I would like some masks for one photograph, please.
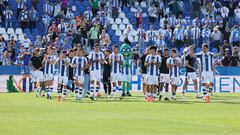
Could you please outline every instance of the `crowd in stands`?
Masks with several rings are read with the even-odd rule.
[[[49,46],[54,47],[57,55],[62,50],[68,50],[72,48],[84,48],[88,54],[95,43],[99,43],[102,50],[109,48],[114,44],[120,45],[124,42],[131,44],[134,52],[140,55],[147,46],[156,45],[160,51],[164,47],[174,48],[178,49],[180,56],[184,48],[194,43],[196,52],[199,52],[202,43],[208,43],[210,50],[216,54],[216,64],[220,66],[239,66],[240,61],[239,57],[240,37],[240,4],[239,0],[86,0],[47,0],[43,1],[37,0],[0,0],[0,65],[10,65],[22,63],[27,65],[35,47],[42,48],[42,52]],[[133,18],[119,34],[111,27],[116,24],[120,13],[124,13]],[[78,11],[78,6],[84,7],[84,10]],[[113,40],[113,37],[118,37],[118,40]],[[83,6],[80,5],[83,3],[88,3]],[[110,31],[114,31],[114,34],[110,34]],[[43,24],[41,28],[37,25]],[[121,24],[117,24],[119,28]],[[29,30],[31,32],[24,33]],[[17,10],[13,9],[15,6]],[[10,28],[17,28],[15,30]]]

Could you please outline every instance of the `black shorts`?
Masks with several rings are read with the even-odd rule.
[[[103,83],[110,83],[110,74],[103,74]]]

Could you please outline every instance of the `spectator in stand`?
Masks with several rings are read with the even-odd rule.
[[[44,13],[46,14],[42,17],[42,22],[44,25],[45,31],[45,35],[48,31],[48,28],[51,21],[51,19],[48,13]]]
[[[139,27],[137,31],[138,41],[138,45],[141,49],[143,47],[144,48],[145,47],[145,43],[146,35],[145,31],[142,27],[142,25],[139,25]]]
[[[33,5],[31,9],[29,12],[29,27],[31,31],[36,28],[36,24],[38,20],[38,13],[35,9]]]
[[[223,59],[222,60],[222,65],[225,66],[231,66],[232,62],[231,64],[231,59],[230,50],[228,49],[226,49],[224,55]]]
[[[150,47],[150,45],[155,45],[156,39],[157,41],[157,36],[152,25],[150,26],[150,30],[148,30],[146,36],[147,36],[147,40]]]
[[[112,18],[115,20],[118,16],[118,10],[119,4],[119,0],[110,0],[112,1],[111,6],[112,4]]]
[[[176,48],[181,49],[179,48],[183,47],[184,33],[184,32],[180,25],[177,25],[175,29],[174,28],[173,37],[173,41],[175,45]]]
[[[62,48],[63,44],[62,46],[63,42],[61,43],[59,39],[60,38],[55,38],[55,40],[52,44],[52,47],[59,49],[58,50],[62,49]]]
[[[93,14],[90,7],[89,6],[85,12],[84,11],[84,16],[87,20],[91,20],[93,18]]]
[[[80,12],[79,15],[75,17],[76,25],[78,31],[82,26],[84,18]]]
[[[19,19],[20,21],[21,27],[23,30],[29,26],[29,11],[28,13],[27,8],[26,5],[20,13]]]
[[[43,48],[49,48],[47,47],[51,46],[50,42],[49,42],[47,37],[43,36],[42,43]]]
[[[99,26],[96,22],[93,27],[92,27],[88,33],[90,41],[90,43],[91,49],[94,45],[94,43],[98,42],[99,36],[99,31],[100,33],[99,28]]]
[[[231,66],[237,67],[238,65],[239,67],[240,61],[239,49],[236,47],[234,47],[232,52],[231,61]]]
[[[142,25],[142,10],[140,6],[138,6],[136,10],[136,14],[135,12],[136,17],[136,21],[137,23],[136,25],[138,28],[141,23]]]
[[[14,40],[14,36],[12,35],[11,34],[10,39],[8,42],[8,49],[11,50],[15,50],[16,45],[16,40]],[[13,52],[15,55],[15,51]]]
[[[5,19],[5,29],[10,28],[14,28],[12,26],[13,14],[12,9],[11,11],[7,5],[6,8],[3,12],[3,13],[5,17],[4,21]]]
[[[168,15],[165,15],[162,19],[161,17],[159,24],[160,22],[160,27],[164,27],[168,25],[169,24],[169,20]]]
[[[223,19],[224,23],[225,25],[228,19],[229,11],[229,10],[226,6],[224,6],[220,8],[221,15]]]
[[[109,47],[109,45],[111,42],[109,35],[107,34],[105,29],[103,29],[101,34],[99,38],[100,40],[100,47],[103,49],[108,49]]]
[[[194,42],[195,47],[200,47],[199,42],[201,34],[201,31],[197,24],[195,23],[193,28],[191,30],[192,34],[192,38]]]
[[[0,65],[4,64],[1,62],[3,62],[3,58],[4,52],[6,48],[6,42],[5,44],[4,39],[1,35],[0,38]]]
[[[77,47],[77,44],[80,44],[82,49],[81,40],[82,36],[80,28],[77,32],[78,33],[74,35],[72,45],[73,48]]]
[[[106,4],[108,0],[100,0],[100,7],[102,10],[106,10]]]
[[[108,26],[108,21],[107,12],[101,12],[100,19],[99,17],[100,20],[100,24],[102,30],[103,28]]]
[[[187,26],[187,27],[184,31],[184,36],[185,46],[189,46],[192,44],[189,44],[193,42],[193,35],[191,26]]]
[[[53,11],[54,11],[53,7],[49,2],[49,0],[46,0],[44,5],[43,8],[44,13],[50,15],[48,16],[52,16],[53,15]]]
[[[129,24],[127,27],[123,32],[123,34],[124,42],[130,45],[131,45],[131,42],[129,41],[131,34],[130,36],[131,28]]]
[[[13,64],[12,57],[12,51],[10,51],[6,50],[3,54],[3,55],[2,65],[12,65]]]
[[[216,0],[214,0],[213,4],[212,2],[213,13],[216,19],[218,19],[221,15],[221,8],[222,6],[220,2]]]
[[[201,8],[200,0],[192,0],[192,10],[193,12],[192,17],[194,18],[199,17]]]
[[[235,26],[231,32],[230,39],[230,43],[233,45],[231,46],[235,46],[240,47],[240,28],[237,26]]]
[[[153,24],[157,18],[157,9],[155,5],[154,4],[150,4],[152,5],[148,8],[148,13],[150,24],[153,25]]]
[[[209,26],[205,25],[202,31],[202,37],[203,43],[207,43],[205,44],[210,45],[211,31],[208,27]]]
[[[68,8],[67,10],[66,17],[65,15],[66,20],[72,22],[70,23],[75,23],[75,17],[72,11],[72,9]],[[74,21],[73,22],[73,20],[74,20]]]
[[[16,0],[17,4],[17,17],[18,19],[21,12],[27,4],[26,5],[27,0]]]
[[[52,22],[52,26],[49,27],[48,32],[51,36],[51,41],[54,41],[59,35],[60,31],[56,25],[56,22]]]
[[[222,31],[223,35],[223,40],[227,40],[230,44],[230,37],[231,33],[230,29],[226,26],[223,32]]]
[[[29,49],[29,45],[32,44],[31,41],[25,33],[24,38],[25,39],[20,40],[20,42],[24,47],[25,49]]]
[[[3,18],[1,14],[0,16],[0,27],[3,27],[3,25],[2,22],[3,24],[3,19],[1,18]]]
[[[240,5],[238,5],[234,11],[235,15],[235,24],[240,25]]]
[[[5,6],[8,6],[9,4],[9,0],[2,0]]]
[[[31,0],[31,5],[36,9],[37,9],[37,5],[38,5],[40,0]]]
[[[89,0],[90,5],[92,6],[92,10],[93,16],[96,16],[99,9],[99,0]]]
[[[235,9],[233,3],[229,3],[229,9],[228,22],[228,27],[231,28],[233,26],[234,22],[234,18],[235,14],[234,11]]]
[[[222,38],[222,34],[219,30],[218,27],[215,27],[213,32],[211,33],[211,37],[212,45],[214,46],[211,46],[218,49],[219,52],[219,48],[221,44]]]
[[[61,10],[63,10],[65,15],[66,15],[68,7],[68,2],[70,1],[66,0],[61,0]]]
[[[34,47],[37,48],[42,48],[43,47],[42,44],[42,40],[41,36],[37,35],[39,36],[36,36],[36,41],[34,43]]]
[[[226,50],[229,50],[229,52],[231,56],[231,51],[230,50],[232,50],[232,46],[230,46],[227,40],[224,40],[224,43],[222,47],[223,50],[223,54],[225,54]]]

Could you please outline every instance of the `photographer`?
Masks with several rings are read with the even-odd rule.
[[[230,50],[229,49],[225,49],[224,57],[223,57],[222,61],[222,65],[225,66],[231,66],[231,62],[232,64],[231,59]]]
[[[239,51],[237,47],[234,47],[232,53],[232,55],[230,59],[231,59],[231,66],[235,66],[235,67],[239,66],[240,60]]]

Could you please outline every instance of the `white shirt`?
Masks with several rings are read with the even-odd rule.
[[[234,11],[235,15],[239,18],[240,18],[240,8],[236,8]]]
[[[30,43],[31,45],[31,40],[27,38],[28,39],[24,39],[19,42],[25,47],[23,48],[29,48]]]
[[[221,15],[223,18],[227,18],[229,13],[229,9],[225,6],[220,9]]]
[[[154,8],[153,6],[149,7],[148,11],[149,15],[149,16],[154,17],[156,18],[157,16],[157,9],[154,5]]]

